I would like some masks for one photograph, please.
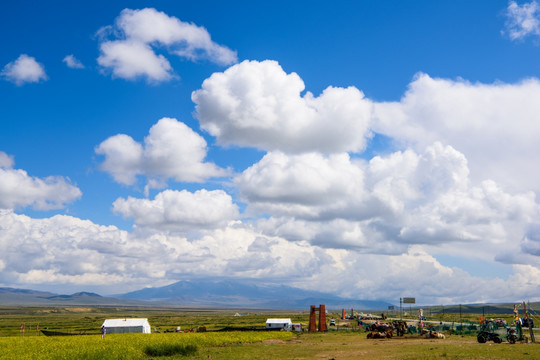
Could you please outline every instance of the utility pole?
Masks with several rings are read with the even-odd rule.
[[[459,307],[460,311],[460,316],[461,330],[461,334],[463,334],[463,327],[462,312],[462,306],[460,303]]]

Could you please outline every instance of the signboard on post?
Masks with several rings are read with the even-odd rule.
[[[406,304],[415,304],[415,298],[408,297],[404,297],[403,299],[403,303]]]

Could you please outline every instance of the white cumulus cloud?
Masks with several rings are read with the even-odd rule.
[[[3,267],[0,277],[0,283],[31,287],[37,285],[55,285],[55,289],[95,289],[100,292],[113,293],[138,289],[151,282],[156,286],[169,284],[179,277],[192,276],[222,276],[226,273],[230,276],[262,278],[272,276],[295,278],[309,275],[325,265],[329,260],[323,251],[290,242],[283,239],[266,237],[241,224],[233,224],[209,231],[202,237],[188,238],[163,232],[150,231],[146,228],[130,233],[111,226],[103,226],[69,216],[56,216],[44,219],[33,219],[24,215],[18,215],[11,211],[0,210],[0,263]],[[259,259],[265,263],[252,262]]]
[[[156,54],[149,45],[143,43],[130,41],[109,41],[101,44],[100,49],[102,53],[98,59],[98,63],[105,68],[111,68],[113,76],[132,80],[140,76],[145,76],[152,81],[163,81],[172,79],[171,66],[168,60],[162,55]]]
[[[102,28],[98,33],[102,35],[112,35],[112,40],[103,40],[100,44],[101,53],[97,62],[105,69],[112,71],[113,76],[132,80],[144,76],[148,81],[155,82],[170,80],[174,75],[173,70],[166,56],[156,51],[161,51],[183,57],[193,61],[200,59],[206,59],[221,65],[229,65],[237,61],[237,56],[235,52],[226,47],[213,42],[207,30],[192,23],[183,22],[177,18],[151,8],[139,9],[141,10],[124,9],[116,20],[114,26]]]
[[[287,74],[276,61],[245,61],[232,67],[221,73],[215,73],[203,82],[202,89],[193,92],[192,99],[196,104],[196,116],[204,129],[217,138],[218,143],[225,145],[236,145],[252,147],[268,151],[280,151],[292,153],[317,151],[325,153],[342,152],[360,152],[365,148],[366,140],[370,135],[371,102],[364,97],[363,93],[354,87],[342,88],[328,87],[317,97],[309,92],[302,96],[305,86],[301,78],[295,73]]]
[[[29,176],[27,172],[21,169],[13,169],[13,158],[0,151],[0,209],[16,209],[30,206],[39,210],[57,209],[65,207],[69,203],[74,201],[81,197],[82,194],[79,188],[71,184],[68,179],[58,176],[50,176],[45,178],[41,178]]]
[[[235,178],[235,184],[240,192],[240,196],[254,212],[259,212],[277,215],[290,215],[295,217],[314,218],[324,218],[332,210],[340,212],[352,202],[361,203],[366,200],[367,195],[364,190],[364,172],[361,166],[352,162],[347,154],[337,154],[326,157],[317,153],[311,153],[289,156],[283,153],[272,152],[265,155],[261,160],[244,171]]]
[[[37,62],[35,58],[22,53],[16,60],[7,64],[0,73],[0,75],[9,81],[14,83],[19,86],[23,85],[25,83],[36,83],[48,79],[43,65]]]
[[[514,84],[495,83],[491,84],[472,83],[462,80],[453,80],[432,78],[425,74],[419,74],[409,86],[408,90],[399,102],[374,103],[373,131],[384,134],[401,143],[406,147],[411,146],[420,151],[433,142],[438,141],[450,145],[466,157],[472,180],[478,182],[488,179],[494,180],[501,185],[519,191],[540,190],[540,186],[536,180],[540,175],[540,168],[530,165],[537,162],[537,156],[540,152],[540,130],[536,114],[540,113],[540,80],[530,79]]]
[[[448,304],[466,302],[490,302],[496,299],[510,302],[536,294],[540,288],[540,282],[535,276],[539,270],[536,266],[527,266],[519,265],[513,266],[513,273],[506,279],[497,278],[485,279],[468,273],[457,267],[443,266],[436,258],[419,246],[411,246],[401,254],[394,256],[371,254],[366,257],[353,252],[336,251],[332,252],[335,262],[345,264],[344,269],[339,269],[336,265],[332,266],[333,271],[328,271],[317,274],[307,281],[298,282],[299,286],[319,287],[333,291],[338,291],[345,296],[358,297],[358,289],[362,289],[360,297],[368,299],[380,299],[383,293],[385,298],[399,303],[399,298],[405,296],[416,297],[418,302],[429,304]]]
[[[97,146],[95,150],[97,154],[104,155],[105,159],[101,165],[101,169],[110,173],[117,182],[128,185],[134,185],[137,175],[145,175],[151,187],[161,187],[169,178],[183,182],[202,182],[211,177],[226,176],[228,172],[212,163],[204,162],[207,150],[206,140],[183,123],[171,118],[161,118],[150,130],[149,134],[144,140],[144,144],[140,144],[128,135],[120,134],[110,137]]]
[[[465,156],[450,146],[436,142],[419,153],[411,149],[373,158],[368,162],[351,160],[347,154],[324,156],[316,154],[286,155],[282,153],[270,153],[234,179],[241,198],[247,205],[247,212],[251,214],[266,214],[270,216],[257,222],[260,230],[267,235],[280,236],[293,241],[307,241],[315,245],[327,248],[353,249],[364,252],[394,254],[403,253],[408,245],[422,244],[436,247],[448,243],[447,252],[462,256],[461,249],[482,249],[489,243],[489,250],[482,250],[483,257],[492,259],[510,249],[520,252],[519,244],[529,225],[540,213],[534,191],[509,193],[492,180],[485,180],[477,184],[470,180],[468,164]]]
[[[4,283],[11,281],[29,284],[63,284],[70,283],[79,286],[99,285],[105,282],[111,286],[128,284],[136,279],[158,277],[163,274],[163,269],[157,266],[154,271],[145,270],[142,264],[152,262],[159,264],[161,260],[170,259],[168,245],[155,241],[139,241],[135,238],[131,239],[129,234],[112,226],[99,226],[89,221],[67,216],[57,215],[50,218],[36,219],[16,214],[11,211],[0,210],[0,257],[6,264],[0,281]],[[143,252],[148,260],[138,261],[139,266],[133,266],[132,259],[139,257]]]
[[[286,284],[305,288],[339,292],[343,295],[366,299],[396,299],[405,295],[415,296],[426,303],[448,303],[460,301],[513,301],[516,297],[537,300],[530,294],[536,294],[540,288],[539,273],[540,261],[531,261],[526,265],[514,265],[512,274],[506,279],[495,278],[485,279],[473,276],[458,268],[445,266],[420,245],[410,246],[393,256],[374,253],[367,254],[351,250],[321,248],[302,241],[292,242],[282,237],[265,235],[248,224],[237,221],[190,238],[147,228],[127,232],[112,226],[101,226],[90,221],[59,215],[43,219],[35,219],[6,210],[0,210],[0,283],[7,285],[16,284],[21,287],[52,286],[59,292],[89,290],[107,294],[139,289],[149,284],[159,287],[190,276],[216,276],[245,277],[264,280],[287,279]]]
[[[540,82],[536,79],[527,79],[515,84],[496,83],[492,84],[471,83],[464,80],[435,79],[425,74],[417,75],[400,101],[376,102],[368,100],[356,88],[339,89],[333,97],[302,95],[304,83],[297,74],[284,72],[277,62],[245,61],[206,79],[201,88],[192,94],[201,127],[217,138],[218,144],[255,147],[268,152],[262,159],[234,177],[240,200],[246,203],[246,214],[256,218],[255,226],[261,233],[331,250],[396,256],[405,253],[410,246],[422,246],[433,254],[477,258],[483,261],[521,264],[525,255],[529,263],[538,264],[537,256],[526,254],[526,249],[537,254],[537,238],[528,230],[540,214],[536,194],[540,189],[536,180],[540,172],[534,165],[540,152],[539,128],[535,117],[539,112]],[[387,136],[400,151],[366,160],[356,158],[354,153],[362,152],[372,132]],[[332,128],[325,128],[327,119],[331,119]],[[512,258],[507,253],[517,254]]]
[[[226,226],[231,221],[236,219],[239,215],[238,208],[233,202],[231,196],[221,190],[208,191],[204,190],[199,190],[193,193],[186,191],[165,190],[157,195],[154,200],[131,198],[119,198],[113,204],[113,211],[127,218],[133,218],[136,225],[165,230],[209,230]]]

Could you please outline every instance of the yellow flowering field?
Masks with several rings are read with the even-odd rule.
[[[117,360],[124,359],[147,359],[152,358],[144,354],[145,348],[149,346],[158,346],[163,344],[184,346],[193,345],[199,348],[241,343],[253,343],[271,339],[288,340],[293,336],[290,332],[209,332],[210,333],[124,334],[107,334],[103,340],[100,335],[63,336],[53,337],[38,336],[28,337],[6,337],[0,338],[0,359],[34,360],[39,359],[113,359]]]

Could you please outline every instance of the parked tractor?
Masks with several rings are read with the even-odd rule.
[[[494,327],[492,321],[488,320],[481,326],[480,331],[477,335],[477,341],[480,343],[485,343],[488,341],[492,341],[498,344],[502,343],[502,340],[499,334],[494,331]]]
[[[492,332],[482,331],[478,333],[477,338],[477,339],[479,343],[484,343],[488,341],[493,341],[496,343],[502,343],[502,339],[500,338],[499,334]]]

